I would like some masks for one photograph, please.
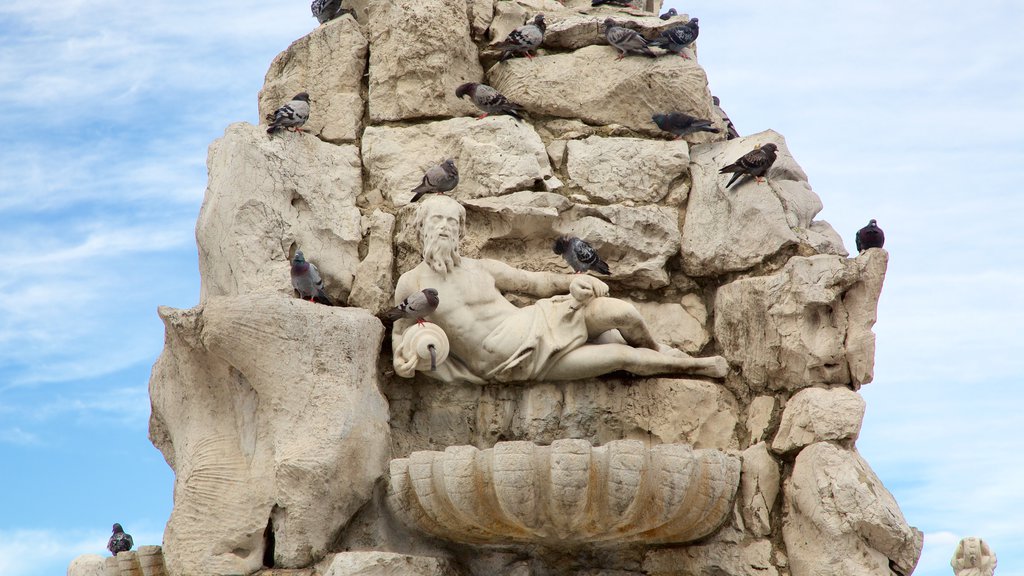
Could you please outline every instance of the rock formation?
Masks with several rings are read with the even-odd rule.
[[[668,24],[658,19],[659,0],[591,8],[588,0],[352,0],[355,17],[344,16],[315,29],[273,60],[258,104],[261,115],[302,89],[312,96],[306,132],[267,136],[260,127],[235,123],[209,148],[209,185],[197,226],[202,282],[200,302],[191,310],[159,310],[167,331],[165,350],[153,368],[150,436],[176,474],[175,505],[162,542],[168,575],[253,574],[265,568],[301,570],[304,575],[417,574],[423,576],[519,576],[529,574],[848,576],[910,574],[922,549],[922,534],[907,524],[893,499],[856,450],[865,404],[857,388],[873,380],[874,336],[872,332],[888,254],[873,248],[851,259],[833,228],[814,218],[823,206],[779,134],[771,131],[726,141],[723,133],[688,136],[671,142],[649,119],[671,110],[720,121],[694,46],[691,59],[632,57],[617,61],[596,25],[609,16],[652,37]],[[621,351],[623,341],[651,353],[715,362],[715,371],[656,370],[648,377],[617,371],[596,376],[545,379],[543,369],[515,377],[435,378],[422,355],[405,368],[401,327],[385,327],[375,316],[395,303],[396,282],[421,262],[415,205],[408,204],[424,169],[452,157],[460,170],[460,183],[449,195],[465,208],[465,221],[457,224],[463,256],[503,270],[523,271],[517,278],[553,278],[541,291],[527,281],[505,283],[503,310],[523,309],[543,298],[576,298],[579,303],[604,290],[591,279],[570,279],[564,261],[550,249],[558,234],[573,234],[589,241],[609,264],[608,291],[629,325],[644,325],[651,338],[613,331],[585,334],[587,347]],[[548,39],[534,58],[497,63],[491,44],[542,10],[548,23]],[[525,122],[505,116],[474,120],[475,109],[453,96],[460,82],[486,82],[527,108]],[[765,182],[745,180],[727,190],[717,169],[753,146],[773,142],[780,154]],[[336,308],[293,297],[288,260],[299,248],[319,269]],[[420,330],[424,344],[453,338],[444,366],[489,349],[485,338],[455,346],[456,333],[444,335],[443,322]]]

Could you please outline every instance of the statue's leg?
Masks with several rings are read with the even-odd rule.
[[[658,350],[659,346],[639,312],[633,305],[625,301],[613,298],[603,297],[589,301],[584,310],[589,338],[594,338],[610,329],[617,329],[625,340],[632,346]]]
[[[677,374],[683,373],[691,375],[721,378],[725,376],[728,370],[727,362],[720,356],[705,358],[682,357],[666,354],[647,348],[641,348],[620,344],[589,344],[580,347],[566,354],[547,372],[546,379],[555,380],[566,380],[592,377],[620,370],[624,370],[638,375]]]

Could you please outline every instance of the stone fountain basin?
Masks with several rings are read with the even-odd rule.
[[[696,449],[684,444],[665,444],[649,447],[636,440],[613,441],[595,448],[586,440],[564,439],[543,447],[527,441],[499,442],[492,449],[480,450],[472,446],[452,446],[443,451],[422,451],[391,461],[388,503],[392,512],[408,526],[448,541],[475,544],[502,544],[517,543],[551,545],[643,542],[649,544],[686,543],[709,535],[726,521],[739,485],[741,458],[715,449]]]

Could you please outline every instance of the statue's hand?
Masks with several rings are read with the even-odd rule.
[[[573,298],[584,305],[594,298],[607,296],[609,290],[607,284],[591,275],[577,275],[570,284],[569,291]]]

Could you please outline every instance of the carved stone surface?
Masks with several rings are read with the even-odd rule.
[[[663,543],[692,541],[708,534],[726,520],[739,482],[740,459],[716,450],[695,451],[686,445],[666,444],[647,449],[640,441],[617,441],[597,448],[582,440],[558,440],[546,447],[527,442],[504,442],[482,451],[470,446],[451,446],[443,452],[415,452],[408,458],[392,460],[389,505],[403,522],[440,538],[459,542],[503,544],[517,542],[554,546],[599,541]]]
[[[864,399],[858,394],[844,387],[828,389],[818,388],[809,388],[799,391],[787,402],[778,431],[772,443],[772,450],[778,453],[787,453],[817,442],[826,441],[856,440],[859,434],[866,406]]]
[[[289,259],[296,249],[303,250],[307,258],[317,265],[329,297],[344,302],[347,297],[358,261],[358,245],[361,239],[360,213],[354,202],[361,188],[361,168],[358,150],[353,146],[333,146],[306,134],[283,133],[270,139],[261,127],[238,123],[228,127],[224,136],[209,147],[209,183],[196,227],[201,283],[200,300],[215,296],[241,295],[270,290],[289,295],[293,293],[289,272]]]
[[[671,193],[676,203],[685,199],[688,190],[686,178],[688,174],[689,158],[688,145],[682,141],[657,141],[635,138],[606,138],[592,136],[583,140],[572,140],[567,143],[567,170],[570,177],[570,183],[580,187],[590,200],[599,203],[651,204],[660,202]]]
[[[632,302],[644,318],[653,333],[658,339],[673,347],[692,354],[698,353],[709,340],[710,335],[704,324],[706,320],[706,311],[703,307],[703,303],[698,298],[696,304],[691,302],[689,309],[678,303],[656,303]],[[694,310],[694,306],[699,306],[699,310]]]
[[[383,331],[380,322],[362,310],[334,308],[273,294],[209,299],[193,310],[160,309],[167,329],[165,350],[154,367],[150,388],[153,409],[149,436],[175,472],[174,507],[164,535],[164,551],[170,575],[250,573],[263,565],[267,529],[273,530],[275,566],[299,568],[324,556],[341,526],[369,499],[375,481],[385,471],[390,452],[387,404],[375,384],[376,362]]]
[[[731,364],[739,368],[745,380],[756,389],[793,390],[817,384],[862,384],[851,376],[850,364],[859,365],[858,376],[864,378],[873,364],[873,335],[868,327],[876,316],[877,300],[864,297],[844,298],[857,284],[864,284],[866,294],[879,289],[884,278],[886,254],[880,250],[871,250],[854,259],[825,255],[791,258],[778,274],[741,279],[721,287],[716,294],[714,334]],[[858,344],[851,348],[844,347],[852,335]],[[854,329],[850,325],[850,317],[862,319]]]
[[[785,484],[785,514],[782,532],[793,576],[865,576],[890,573],[890,562],[900,574],[911,574],[917,562],[923,545],[923,536],[920,531],[907,525],[895,501],[865,461],[854,451],[846,450],[829,443],[819,443],[804,448],[797,456],[791,477]]]
[[[320,574],[324,576],[461,576],[462,572],[455,567],[450,561],[434,557],[409,555],[386,552],[364,551],[353,551],[336,554],[322,562]]]
[[[363,218],[364,236],[368,238],[367,254],[356,268],[350,297],[348,301],[349,305],[363,308],[376,315],[392,308],[390,288],[393,284],[393,262],[392,239],[394,235],[395,220],[394,216],[376,209],[371,215]]]
[[[688,575],[713,576],[778,576],[779,572],[774,563],[771,542],[766,539],[759,539],[741,543],[725,542],[716,542],[682,548],[666,548],[651,550],[644,559],[643,567],[646,576],[673,576]]]
[[[997,564],[997,557],[985,541],[976,537],[966,537],[959,542],[951,560],[951,566],[956,576],[993,576]]]
[[[771,532],[771,513],[780,490],[781,471],[779,465],[769,453],[766,444],[762,442],[750,447],[742,453],[741,500],[740,504],[743,520],[748,531],[755,536],[768,536]]]
[[[67,570],[67,576],[106,576],[105,563],[104,557],[94,554],[84,554],[75,558],[70,564]]]
[[[333,142],[351,142],[357,139],[362,129],[363,112],[365,97],[362,81],[365,70],[368,44],[357,23],[351,18],[341,17],[317,28],[295,42],[273,60],[267,73],[264,85],[259,94],[259,118],[264,118],[301,91],[310,94],[311,114],[303,129],[325,140]]]

